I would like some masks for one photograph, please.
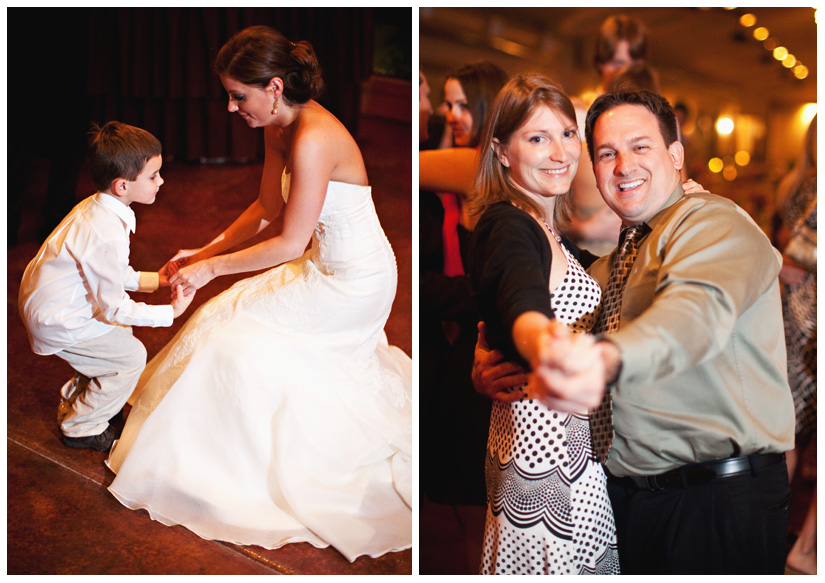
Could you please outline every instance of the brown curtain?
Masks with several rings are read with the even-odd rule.
[[[87,90],[95,119],[103,120],[116,119],[142,127],[156,134],[163,143],[165,153],[178,159],[209,161],[244,161],[262,159],[262,132],[251,131],[239,116],[227,114],[225,92],[211,66],[222,44],[238,30],[258,23],[275,27],[292,40],[308,40],[313,44],[323,69],[328,93],[320,100],[354,133],[357,119],[361,82],[371,74],[373,47],[373,17],[371,9],[324,8],[124,8],[124,9],[89,9],[90,31],[108,31],[105,37],[90,35]]]
[[[48,184],[39,237],[43,239],[75,203],[78,174],[86,154],[86,134],[92,122],[116,120],[144,128],[162,140],[165,156],[184,161],[217,162],[260,161],[263,156],[263,132],[250,129],[240,117],[226,112],[227,99],[218,77],[210,68],[222,44],[239,29],[256,24],[272,25],[292,40],[309,40],[314,46],[322,67],[328,93],[319,100],[356,135],[361,83],[371,75],[374,46],[375,12],[367,8],[7,8],[7,74],[8,246],[16,246],[27,185],[37,158],[48,159]]]
[[[308,40],[313,44],[322,67],[328,93],[319,100],[355,134],[358,115],[361,82],[371,74],[374,42],[374,22],[372,8],[69,8],[63,9],[13,8],[8,10],[9,91],[20,92],[21,99],[9,99],[9,116],[21,115],[13,130],[20,133],[20,139],[32,141],[37,149],[48,149],[42,141],[80,135],[81,141],[92,120],[101,123],[114,119],[147,129],[162,141],[165,155],[188,161],[245,161],[262,159],[262,133],[249,129],[240,117],[226,112],[226,94],[211,67],[219,48],[234,32],[257,23],[275,27],[292,40]]]

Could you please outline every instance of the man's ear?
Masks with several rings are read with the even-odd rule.
[[[682,143],[678,141],[674,141],[667,149],[676,169],[681,170],[684,164],[684,148]]]
[[[493,152],[503,166],[509,168],[509,161],[507,157],[506,150],[500,143],[497,138],[493,138],[491,145]]]

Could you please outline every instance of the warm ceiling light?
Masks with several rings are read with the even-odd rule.
[[[750,155],[746,150],[741,150],[736,153],[734,157],[736,164],[743,167],[747,165],[750,161]]]
[[[733,131],[734,127],[734,123],[732,119],[727,117],[722,117],[717,120],[716,127],[718,133],[724,135],[728,135]]]
[[[753,35],[755,39],[759,41],[763,41],[767,39],[770,35],[768,29],[764,27],[758,27],[753,31]]]
[[[722,159],[715,157],[708,161],[708,167],[711,172],[718,173],[723,169],[724,165]]]
[[[782,61],[783,66],[787,68],[791,68],[795,66],[796,62],[797,62],[795,56],[791,54],[788,54]]]
[[[750,13],[746,13],[740,17],[740,24],[745,27],[749,27],[753,26],[756,22],[756,16]]]
[[[773,51],[778,45],[778,44],[775,38],[771,37],[771,38],[766,39],[763,43],[764,48],[769,51]]]
[[[778,46],[773,51],[773,56],[776,60],[781,61],[785,59],[789,54],[787,49],[783,46]]]
[[[808,124],[812,121],[813,117],[817,114],[817,103],[806,103],[802,108],[800,116],[801,118],[803,127],[807,128]]]
[[[723,170],[722,174],[725,180],[731,182],[735,180],[738,173],[735,166],[726,166]]]
[[[802,64],[798,64],[794,69],[794,74],[796,78],[800,79],[805,79],[808,75],[808,68]]]

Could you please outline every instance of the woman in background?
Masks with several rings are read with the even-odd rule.
[[[795,404],[796,420],[795,448],[786,455],[791,480],[798,473],[799,461],[816,433],[817,401],[817,330],[816,233],[817,227],[816,152],[817,120],[815,116],[808,129],[802,151],[796,166],[780,185],[778,203],[782,216],[783,227],[778,244],[783,251],[784,264],[779,276],[783,286],[782,300],[788,360],[788,377]],[[816,488],[800,532],[787,558],[787,566],[800,574],[816,574]]]
[[[421,451],[421,486],[430,502],[452,505],[455,513],[462,514],[463,506],[476,505],[478,509],[465,509],[480,516],[485,499],[483,460],[489,422],[490,402],[474,390],[470,377],[479,316],[465,269],[467,244],[471,226],[466,209],[466,192],[475,177],[477,148],[482,126],[490,105],[508,78],[503,70],[486,60],[460,66],[448,73],[444,86],[444,96],[448,122],[456,147],[419,152],[419,327]]]

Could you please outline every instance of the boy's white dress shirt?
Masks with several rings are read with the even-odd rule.
[[[170,326],[173,321],[173,308],[169,305],[151,305],[133,301],[125,291],[154,291],[158,286],[157,273],[137,272],[129,266],[129,236],[136,228],[135,215],[131,208],[110,195],[99,192],[76,205],[46,240],[25,270],[18,299],[21,315],[26,325],[33,352],[43,355],[55,354],[75,344],[102,336],[117,326]]]

